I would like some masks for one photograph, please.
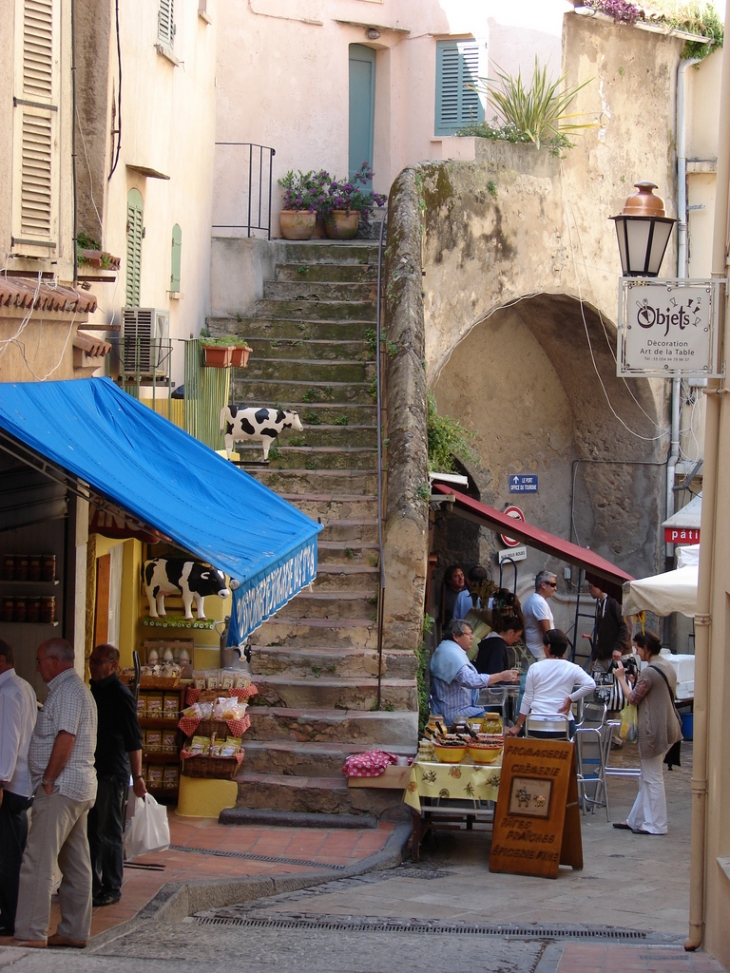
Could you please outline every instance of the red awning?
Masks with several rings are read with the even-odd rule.
[[[588,549],[562,539],[544,530],[529,524],[512,518],[492,507],[469,497],[444,484],[433,482],[432,491],[454,496],[454,512],[465,518],[522,541],[529,546],[537,549],[569,563],[574,564],[587,571],[620,587],[624,581],[634,580],[630,574]]]

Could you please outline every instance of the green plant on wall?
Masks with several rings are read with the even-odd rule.
[[[466,86],[485,95],[490,104],[498,113],[492,126],[486,123],[459,130],[459,134],[469,134],[512,141],[533,142],[538,150],[544,142],[554,150],[572,147],[568,134],[597,125],[596,121],[576,122],[572,120],[587,113],[568,113],[568,109],[578,92],[589,84],[590,80],[565,91],[561,90],[566,74],[551,82],[548,78],[546,66],[541,66],[536,56],[531,85],[526,87],[519,70],[516,78],[498,68],[495,79],[480,79],[476,84]]]
[[[428,397],[427,434],[428,446],[428,462],[429,470],[443,472],[458,472],[454,459],[456,457],[468,462],[479,463],[479,456],[471,445],[477,434],[465,430],[457,419],[438,414],[434,395],[429,390]]]
[[[428,677],[429,653],[426,644],[426,637],[433,631],[434,619],[429,615],[424,613],[422,631],[422,639],[416,651],[417,661],[417,690],[419,717],[419,738],[422,734],[424,727],[428,721],[430,708],[429,699],[429,682]]]

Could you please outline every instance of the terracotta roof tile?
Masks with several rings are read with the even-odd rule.
[[[43,281],[39,282],[34,278],[5,277],[0,274],[0,307],[10,307],[72,313],[93,313],[97,306],[97,299],[92,295],[83,293],[73,288]]]
[[[74,338],[73,342],[73,346],[82,350],[92,357],[103,357],[110,353],[112,349],[112,345],[108,342],[79,331]]]

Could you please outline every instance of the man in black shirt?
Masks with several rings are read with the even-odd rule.
[[[604,582],[596,576],[586,573],[586,583],[590,596],[596,599],[596,611],[591,662],[593,668],[605,672],[609,671],[612,660],[619,660],[631,651],[631,632],[622,614],[619,602],[608,594],[602,586]]]
[[[92,869],[92,899],[94,907],[110,905],[120,900],[123,875],[123,807],[131,773],[134,795],[142,798],[147,792],[141,772],[142,738],[133,695],[118,677],[119,651],[114,645],[102,644],[94,648],[89,660],[91,675],[90,688],[98,708],[98,729],[95,763],[98,785],[97,798],[87,820]]]

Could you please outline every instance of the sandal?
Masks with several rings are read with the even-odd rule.
[[[625,822],[618,822],[613,824],[613,828],[621,830],[632,830],[630,826]]]

